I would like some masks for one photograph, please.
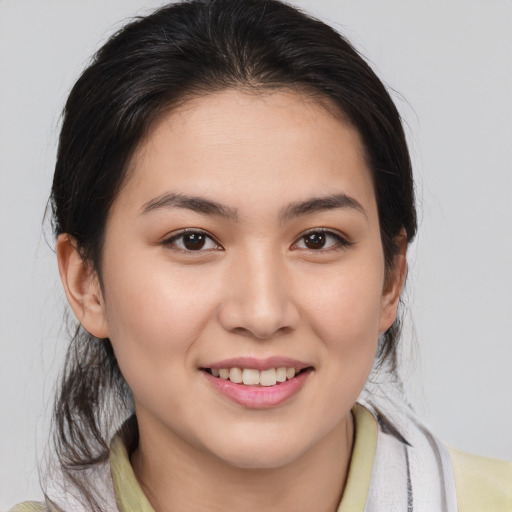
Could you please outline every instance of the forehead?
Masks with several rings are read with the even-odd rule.
[[[293,91],[283,90],[256,93],[233,89],[229,89],[189,100],[178,108],[162,116],[154,125],[135,153],[130,166],[126,187],[131,194],[136,192],[141,201],[150,199],[159,193],[170,192],[211,196],[228,204],[234,200],[244,204],[251,200],[264,200],[257,192],[262,190],[273,197],[294,200],[307,196],[344,192],[358,195],[360,200],[368,202],[375,201],[371,174],[365,161],[363,145],[357,131],[345,121],[337,108],[327,100],[322,100]]]

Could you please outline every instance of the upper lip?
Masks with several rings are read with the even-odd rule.
[[[294,368],[298,371],[313,366],[309,364],[292,358],[280,356],[271,356],[273,357],[262,358],[260,359],[252,357],[241,357],[225,359],[220,361],[213,362],[210,364],[203,366],[203,368],[218,369],[238,368],[255,369],[262,371],[267,369],[284,367],[289,368]]]

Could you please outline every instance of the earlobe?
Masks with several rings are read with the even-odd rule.
[[[381,316],[380,321],[379,332],[383,333],[392,325],[396,318],[401,293],[404,285],[407,272],[407,262],[406,258],[407,244],[407,235],[403,227],[396,239],[399,249],[393,260],[393,266],[388,272],[385,283],[382,296]]]
[[[98,277],[91,264],[83,260],[77,248],[75,241],[67,234],[60,234],[57,240],[56,249],[59,271],[67,299],[75,315],[80,323],[89,333],[98,338],[105,338],[109,336],[104,302]]]

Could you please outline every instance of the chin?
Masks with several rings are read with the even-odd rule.
[[[223,457],[224,462],[229,465],[238,469],[255,470],[269,470],[281,468],[294,462],[303,454],[293,450],[285,451],[268,448],[266,449],[253,449],[241,454],[234,454],[228,457]]]
[[[269,435],[261,436],[248,435],[240,436],[238,443],[235,436],[226,436],[225,441],[229,441],[222,446],[218,446],[216,455],[228,465],[234,467],[241,469],[256,470],[267,470],[280,468],[286,466],[295,462],[315,444],[313,440],[300,439],[291,437],[289,430],[276,436]]]

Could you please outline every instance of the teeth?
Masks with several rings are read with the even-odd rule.
[[[296,373],[294,368],[288,368],[287,367],[286,374],[287,379],[291,379],[295,376],[295,372]]]
[[[244,369],[243,372],[243,383],[246,385],[258,385],[260,382],[260,373],[258,370],[254,369]]]
[[[229,380],[234,383],[241,383],[243,379],[242,378],[242,370],[239,368],[231,368],[229,371]]]
[[[286,369],[285,367],[281,367],[276,370],[276,381],[279,382],[285,382],[286,380]]]
[[[260,374],[260,385],[265,386],[272,386],[276,384],[276,370],[274,369],[268,369],[270,370],[261,371]]]
[[[211,372],[213,376],[239,384],[242,383],[245,385],[259,386],[272,386],[294,378],[297,372],[295,368],[288,368],[284,367],[267,369],[267,370],[260,371],[256,369],[240,368],[236,367],[232,368],[216,369],[212,368]]]

